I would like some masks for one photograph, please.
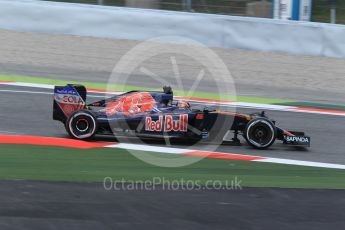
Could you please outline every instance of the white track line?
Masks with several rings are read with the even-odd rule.
[[[329,163],[314,162],[297,160],[284,159],[276,158],[268,158],[266,159],[255,160],[253,161],[259,162],[274,163],[290,165],[306,166],[313,167],[329,168],[338,169],[345,169],[345,165]]]
[[[114,148],[118,148],[130,150],[146,151],[151,152],[167,153],[176,154],[180,154],[189,152],[192,150],[176,148],[166,147],[153,146],[137,144],[122,143],[118,143],[120,144],[116,144],[107,146],[105,147]]]
[[[263,109],[280,111],[296,112],[291,109],[295,109],[298,107],[288,106],[277,105],[265,104],[248,103],[244,102],[232,102],[224,103],[226,102],[215,103],[207,102],[203,102],[191,101],[195,104],[199,104],[204,105],[206,104],[212,106],[231,107],[252,108],[250,109]]]
[[[55,86],[53,85],[45,84],[33,83],[17,82],[0,82],[0,85],[18,86],[24,87],[39,88],[50,89],[54,89]]]
[[[34,91],[30,91],[14,90],[0,90],[0,92],[13,93],[19,93],[34,94],[40,94],[49,95],[53,95],[53,92],[46,92]],[[96,95],[90,95],[92,94],[88,95],[88,97],[103,98],[104,98],[104,96]]]
[[[174,154],[183,154],[188,156],[189,153],[198,152],[212,154],[216,153],[217,154],[245,156],[261,157],[246,154],[238,154],[222,152],[215,152],[205,151],[199,150],[185,149],[170,147],[165,147],[153,146],[138,144],[119,143],[111,145],[104,147],[111,148],[117,148],[129,150],[143,151],[163,153]],[[276,158],[262,157],[265,159],[253,160],[248,161],[260,162],[280,164],[289,165],[303,166],[310,167],[327,168],[336,169],[345,169],[345,165],[339,164],[327,163],[307,161]]]

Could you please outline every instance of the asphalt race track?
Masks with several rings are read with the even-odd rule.
[[[271,157],[313,161],[319,162],[345,164],[345,153],[344,155],[345,143],[343,140],[343,128],[345,125],[345,121],[343,117],[337,116],[310,114],[290,112],[271,111],[267,111],[267,114],[278,122],[279,126],[291,130],[297,130],[304,131],[312,137],[312,148],[298,148],[284,145],[278,142],[268,150],[258,151],[251,148],[243,141],[243,146],[219,146],[218,151]],[[0,88],[0,103],[2,106],[2,111],[0,117],[2,121],[0,125],[0,133],[5,134],[36,135],[40,136],[63,137],[67,135],[62,123],[52,120],[52,90],[22,87],[6,86],[2,85]],[[239,112],[254,113],[262,110],[246,109],[238,109]],[[101,99],[101,95],[90,94],[89,101]],[[203,149],[203,145],[193,146],[193,148]],[[161,143],[151,143],[158,145]]]
[[[158,187],[153,191],[145,191],[141,190],[133,191],[105,191],[101,183],[87,183],[15,182],[1,181],[0,186],[0,229],[33,229],[37,230],[58,229],[78,229],[89,230],[100,229],[104,230],[125,229],[196,229],[200,230],[213,229],[233,229],[260,230],[258,229],[300,230],[311,229],[315,230],[334,229],[342,229],[345,223],[345,214],[343,210],[345,203],[342,190],[328,190],[251,188],[235,191],[165,191],[162,187]]]

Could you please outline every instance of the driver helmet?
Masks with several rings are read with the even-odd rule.
[[[191,107],[189,103],[185,101],[178,101],[177,103],[177,107],[184,108],[190,108]]]

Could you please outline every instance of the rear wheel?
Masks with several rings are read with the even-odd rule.
[[[97,128],[97,124],[95,116],[89,111],[85,110],[75,111],[67,120],[66,123],[66,130],[69,134],[71,137],[82,140],[91,139],[96,134]]]
[[[277,133],[275,125],[269,120],[265,118],[260,117],[250,121],[246,126],[244,134],[245,138],[249,145],[253,146],[254,148],[261,149],[265,149],[269,147],[274,143],[277,136]]]

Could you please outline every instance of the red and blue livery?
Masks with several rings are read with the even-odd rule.
[[[211,110],[206,107],[202,109],[194,108],[186,101],[175,101],[171,87],[164,87],[162,92],[154,91],[132,91],[88,104],[86,103],[87,91],[85,87],[81,85],[74,85],[70,84],[66,86],[55,86],[54,92],[53,119],[63,123],[69,135],[73,138],[84,140],[93,138],[97,135],[134,136],[140,138],[173,138],[178,140],[195,141],[200,140],[214,142],[224,142],[224,136],[228,136],[229,132],[233,133],[233,137],[229,143],[240,144],[238,135],[242,135],[249,145],[258,149],[265,149],[270,147],[277,139],[288,145],[301,146],[310,146],[310,137],[306,136],[303,132],[289,131],[279,128],[274,121],[268,118],[263,112],[259,114],[246,114],[215,110]]]

